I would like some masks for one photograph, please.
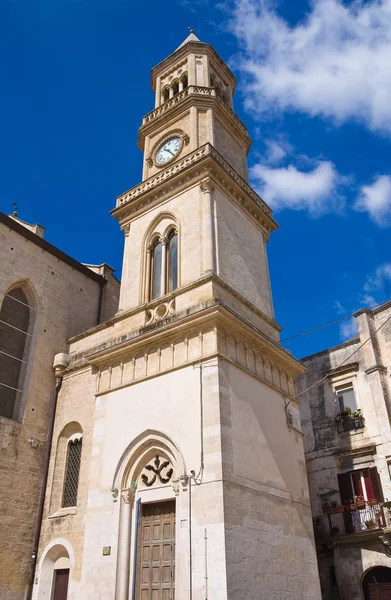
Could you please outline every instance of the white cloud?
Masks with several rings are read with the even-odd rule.
[[[258,113],[273,110],[298,110],[309,114],[331,117],[340,122],[357,118],[371,129],[391,131],[391,70],[390,66],[391,48],[391,0],[376,0],[346,3],[338,0],[314,0],[310,11],[301,23],[291,26],[272,9],[268,0],[235,0],[235,7],[232,14],[231,27],[244,50],[239,65],[249,76],[244,90],[248,106]]]
[[[373,295],[366,293],[365,293],[361,295],[360,300],[361,304],[367,307],[372,308],[379,304],[378,303]]]
[[[341,179],[332,162],[326,161],[321,161],[310,171],[301,171],[291,164],[287,167],[274,168],[258,163],[250,169],[250,175],[257,189],[266,202],[272,206],[275,210],[287,208],[295,210],[306,210],[313,216],[318,216],[326,213],[340,210],[344,199],[338,198],[337,187]]]
[[[364,292],[384,291],[387,283],[391,281],[391,263],[385,263],[376,267],[375,273],[367,277],[364,287]]]
[[[334,300],[334,305],[336,309],[338,315],[339,314],[343,314],[347,312],[343,305],[342,305],[340,301],[336,300],[335,302]]]
[[[291,150],[291,145],[284,141],[264,140],[267,148],[266,155],[266,161],[270,164],[277,164],[282,161],[282,159],[286,157],[287,153]]]
[[[363,186],[361,187],[359,196],[354,206],[355,209],[361,211],[368,212],[371,219],[379,226],[388,226],[391,222],[391,177],[386,175],[382,175],[377,177],[375,181],[370,185]]]
[[[358,332],[356,322],[354,318],[353,317],[348,320],[340,324],[340,336],[343,341],[345,341],[357,335]]]

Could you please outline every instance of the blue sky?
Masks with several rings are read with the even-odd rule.
[[[239,77],[234,109],[249,128],[253,143],[249,158],[253,186],[273,208],[281,229],[274,233],[268,247],[276,318],[283,327],[283,338],[339,318],[363,307],[391,299],[390,227],[391,223],[391,0],[350,4],[335,0],[262,2],[255,0],[239,0],[224,4],[203,0],[151,0],[147,3],[125,0],[1,0],[0,5],[0,166],[0,210],[9,214],[17,201],[21,218],[47,227],[46,239],[84,263],[109,262],[120,274],[123,238],[117,223],[108,213],[115,205],[115,197],[141,180],[141,154],[137,147],[137,131],[143,115],[153,108],[153,95],[149,87],[150,69],[168,55],[185,39],[190,25],[202,41],[210,42]],[[355,332],[348,321],[285,343],[299,358],[338,343]]]

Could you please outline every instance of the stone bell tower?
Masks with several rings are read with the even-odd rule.
[[[236,78],[214,49],[191,33],[177,50],[152,70],[151,85],[156,97],[155,108],[143,118],[137,139],[144,158],[142,182],[119,196],[113,213],[125,234],[120,310],[110,321],[69,341],[69,361],[59,395],[35,597],[50,600],[50,580],[58,557],[69,557],[69,600],[175,600],[238,600],[319,600],[320,595],[295,380],[303,368],[279,343],[280,328],[274,318],[265,244],[277,225],[268,206],[249,185],[246,160],[250,145],[248,131],[232,109]],[[66,441],[76,434],[83,439],[76,507],[61,506]]]
[[[191,363],[200,373],[199,385],[189,373],[186,386],[200,391],[200,417],[179,427],[200,434],[192,449],[200,452],[188,459],[188,474],[192,496],[190,517],[191,541],[185,544],[187,560],[194,553],[190,567],[184,563],[177,567],[178,578],[189,579],[191,588],[177,582],[183,598],[192,593],[197,598],[211,597],[256,599],[265,597],[317,599],[319,591],[308,491],[294,378],[303,368],[279,344],[280,329],[274,318],[266,249],[271,232],[278,227],[271,210],[248,184],[247,156],[251,143],[247,129],[232,109],[236,78],[215,50],[191,33],[175,52],[152,69],[151,86],[155,94],[155,109],[143,117],[137,141],[144,155],[142,182],[119,197],[113,213],[126,234],[120,311],[133,313],[141,330],[152,338],[170,330],[170,357],[163,358],[163,351],[157,351],[160,366],[167,359],[173,367]],[[202,548],[209,529],[209,548]],[[175,335],[184,340],[176,345]],[[208,581],[204,579],[209,561]]]

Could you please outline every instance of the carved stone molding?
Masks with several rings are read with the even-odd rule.
[[[214,186],[212,181],[209,178],[208,180],[202,181],[200,185],[200,187],[204,194],[209,193],[210,193],[214,190]]]
[[[165,484],[169,483],[173,474],[173,469],[171,463],[168,459],[160,457],[159,454],[156,454],[153,460],[149,464],[145,466],[144,471],[141,475],[141,479],[145,486],[149,487],[153,486],[156,482],[159,483]]]
[[[278,227],[272,216],[272,210],[249,185],[228,163],[214,148],[211,144],[207,143],[174,163],[117,198],[117,208],[111,213],[118,218],[126,217],[154,202],[194,179],[191,173],[179,179],[174,177],[200,163],[196,176],[212,177],[233,196],[239,204],[252,215],[254,219],[263,225],[268,233]],[[217,164],[224,170],[224,175],[216,169]],[[167,181],[168,188],[162,185]],[[126,211],[123,210],[126,204]],[[140,197],[144,197],[142,202]]]
[[[135,489],[133,488],[129,488],[121,490],[121,493],[122,499],[125,504],[128,504],[133,503],[135,495]]]

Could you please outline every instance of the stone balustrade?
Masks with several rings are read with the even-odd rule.
[[[217,95],[215,88],[192,85],[186,88],[159,106],[143,117],[142,122],[143,126],[171,110],[175,106],[184,99],[190,96],[201,96],[203,97],[208,96],[214,98],[216,98],[243,132],[247,134],[248,130],[232,109],[223,99],[218,93]]]

